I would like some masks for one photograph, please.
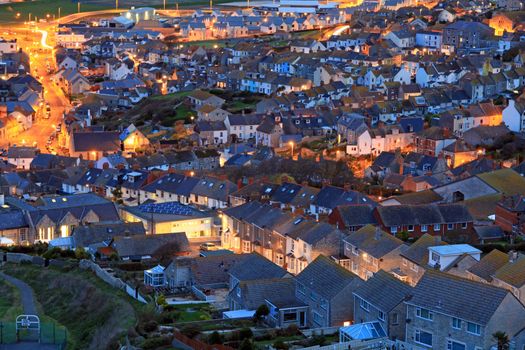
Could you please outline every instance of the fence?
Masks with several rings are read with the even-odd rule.
[[[143,303],[147,303],[144,297],[133,288],[119,278],[115,277],[107,271],[102,268],[97,264],[89,260],[80,260],[79,267],[83,269],[87,269],[92,271],[102,280],[115,288],[120,289],[124,291],[129,295],[135,299]]]
[[[41,323],[39,331],[20,330],[17,332],[15,322],[0,322],[0,344],[13,344],[22,341],[34,341],[43,344],[52,344],[65,346],[67,342],[67,331],[65,327],[57,325],[53,323]]]
[[[223,345],[210,345],[200,341],[193,339],[192,339],[177,331],[175,331],[173,335],[176,340],[182,343],[195,350],[234,350],[233,348]]]
[[[380,338],[382,339],[362,340],[354,340],[347,342],[339,343],[323,346],[314,346],[301,349],[304,350],[346,350],[350,349],[355,350],[424,350],[426,349],[405,342],[399,341],[393,341],[386,338]]]

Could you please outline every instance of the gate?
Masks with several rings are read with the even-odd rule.
[[[16,329],[17,341],[31,341],[38,342],[40,339],[40,320],[38,316],[34,315],[19,315],[16,319]]]

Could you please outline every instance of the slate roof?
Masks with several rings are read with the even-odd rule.
[[[509,258],[507,254],[502,252],[497,249],[494,249],[489,253],[482,258],[472,266],[468,270],[469,272],[483,279],[488,282],[492,281],[492,276],[502,267],[509,262]]]
[[[15,208],[0,208],[0,230],[6,230],[20,228],[24,227],[28,227],[28,222],[27,224],[26,218],[22,210]]]
[[[404,244],[403,241],[390,234],[386,233],[379,228],[372,225],[368,225],[354,232],[353,232],[344,238],[344,241],[353,245],[359,250],[367,253],[375,258],[379,259],[393,250]]]
[[[178,244],[178,250],[172,253],[189,251],[189,243],[185,233],[169,233],[171,234],[147,235],[121,236],[115,237],[111,246],[113,247],[121,258],[128,257],[133,257],[152,256],[162,247],[169,244]]]
[[[443,245],[447,245],[448,243],[442,241],[437,237],[425,233],[417,240],[406,249],[400,255],[417,264],[421,266],[426,265],[428,261],[428,257],[429,253],[428,248],[434,246]]]
[[[361,282],[361,279],[356,275],[336,263],[326,256],[320,255],[312,262],[299,274],[296,277],[297,282],[325,298],[329,300],[333,299],[336,296],[344,289],[351,284],[358,286]]]
[[[378,309],[384,312],[388,312],[405,300],[409,299],[412,291],[412,287],[396,278],[391,274],[380,269],[374,276],[366,281],[363,285],[356,289],[353,294],[366,301]]]
[[[38,148],[34,147],[29,147],[21,146],[19,147],[9,147],[7,157],[13,159],[18,159],[22,158],[26,159],[30,158],[33,159],[39,152]]]
[[[240,282],[239,286],[241,289],[241,299],[244,300],[243,308],[250,310],[255,310],[267,300],[271,300],[273,304],[285,305],[289,307],[291,303],[298,306],[299,302],[295,298],[295,281],[291,278],[273,278],[271,279],[260,279]],[[233,289],[230,293],[237,293]]]
[[[111,152],[115,152],[120,150],[120,141],[118,132],[74,132],[72,136],[73,147],[75,152],[89,152],[94,151]]]
[[[504,266],[497,270],[493,277],[501,280],[517,288],[521,288],[525,283],[525,256],[520,256],[516,261],[512,262],[507,262]]]
[[[336,209],[339,213],[344,223],[345,227],[358,226],[362,226],[370,224],[375,224],[376,220],[373,214],[373,206],[367,205],[342,205],[337,207]]]
[[[376,209],[379,217],[384,226],[424,225],[451,223],[460,223],[474,221],[465,205],[461,204],[453,203],[451,204],[434,204],[412,205],[384,206],[378,206]]]
[[[230,270],[230,274],[238,280],[241,281],[246,281],[262,279],[276,278],[280,278],[284,277],[288,274],[287,271],[257,253],[250,253],[243,261],[243,263],[234,265]]]
[[[237,264],[242,264],[248,258],[248,254],[228,254],[226,255],[212,256],[189,259],[189,263],[192,275],[193,282],[198,286],[220,284],[225,285],[229,283],[230,277],[230,269]]]
[[[237,190],[237,186],[229,180],[222,180],[210,177],[204,177],[197,182],[191,191],[191,193],[197,195],[219,200],[225,202],[228,200],[228,196],[232,193]]]
[[[106,241],[108,242],[116,236],[137,235],[146,235],[142,222],[130,223],[118,222],[116,223],[98,223],[86,225],[82,225],[74,228],[72,234],[73,240],[74,238],[75,247],[86,247],[92,244]]]
[[[359,192],[351,190],[346,190],[342,188],[331,186],[326,186],[321,189],[316,198],[312,204],[325,208],[332,209],[340,205],[349,204],[369,204],[374,206],[375,202],[367,196]]]
[[[427,270],[419,282],[413,290],[413,298],[405,303],[424,308],[482,325],[486,325],[509,292],[503,289],[499,288],[483,283],[475,282],[445,273],[432,270]]]

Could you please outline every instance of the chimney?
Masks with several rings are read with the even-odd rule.
[[[518,252],[515,250],[510,250],[508,254],[509,258],[509,262],[512,263],[513,263],[517,260],[518,256]]]
[[[377,241],[381,239],[382,235],[382,231],[380,227],[378,226],[376,226],[375,230],[375,234],[374,239]]]

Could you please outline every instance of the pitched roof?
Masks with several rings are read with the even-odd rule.
[[[368,225],[363,227],[355,232],[351,232],[348,236],[344,238],[344,241],[350,243],[358,249],[367,253],[377,259],[381,258],[388,253],[402,245],[404,242],[390,234],[386,233],[379,228],[372,225]]]
[[[360,285],[361,280],[358,276],[347,270],[330,259],[320,254],[316,259],[307,266],[296,278],[297,282],[314,291],[324,297],[330,300],[337,295],[350,284]]]
[[[476,263],[468,269],[469,272],[489,282],[492,280],[492,276],[502,267],[509,262],[508,255],[496,249],[494,249],[489,253],[482,258]]]
[[[355,290],[354,295],[355,295],[371,304],[378,309],[384,312],[388,312],[403,301],[409,298],[412,291],[412,287],[396,278],[391,274],[380,269],[373,277],[369,279],[361,286]]]
[[[373,206],[357,204],[358,205],[343,205],[339,206],[334,210],[337,210],[344,223],[345,227],[358,226],[363,226],[369,224],[375,224],[376,221],[373,215]]]
[[[185,233],[168,233],[170,234],[148,235],[120,236],[115,237],[111,246],[115,249],[120,257],[130,257],[153,256],[158,250],[164,246],[172,244],[177,244],[178,248],[176,252],[174,249],[173,253],[189,251],[189,242]]]
[[[521,256],[513,262],[507,262],[504,266],[497,270],[493,276],[517,288],[521,288],[525,283],[525,256]]]
[[[434,270],[427,270],[419,282],[413,290],[413,298],[406,303],[455,317],[482,325],[487,324],[509,292],[506,290],[483,283],[476,282]]]
[[[287,271],[257,253],[250,253],[244,260],[242,264],[237,264],[230,269],[230,274],[240,281],[244,281],[273,278],[281,278],[287,275]]]
[[[97,223],[78,226],[73,229],[72,235],[76,247],[86,247],[91,244],[98,243],[105,241],[110,241],[114,236],[145,235],[145,230],[142,222],[130,223],[119,222],[117,223]]]
[[[247,309],[256,309],[268,300],[278,307],[284,305],[290,307],[291,305],[296,306],[300,304],[295,297],[295,282],[293,278],[272,278],[270,279],[260,279],[240,282],[241,294],[242,298],[245,302],[243,306]]]
[[[73,132],[72,138],[73,150],[76,152],[106,151],[115,152],[120,150],[120,134],[117,132],[110,132]]]
[[[404,251],[400,255],[417,264],[421,266],[426,265],[428,261],[428,257],[429,253],[428,248],[433,246],[442,245],[447,245],[448,243],[444,242],[438,237],[433,236],[429,234],[424,234],[416,241],[412,244]]]

